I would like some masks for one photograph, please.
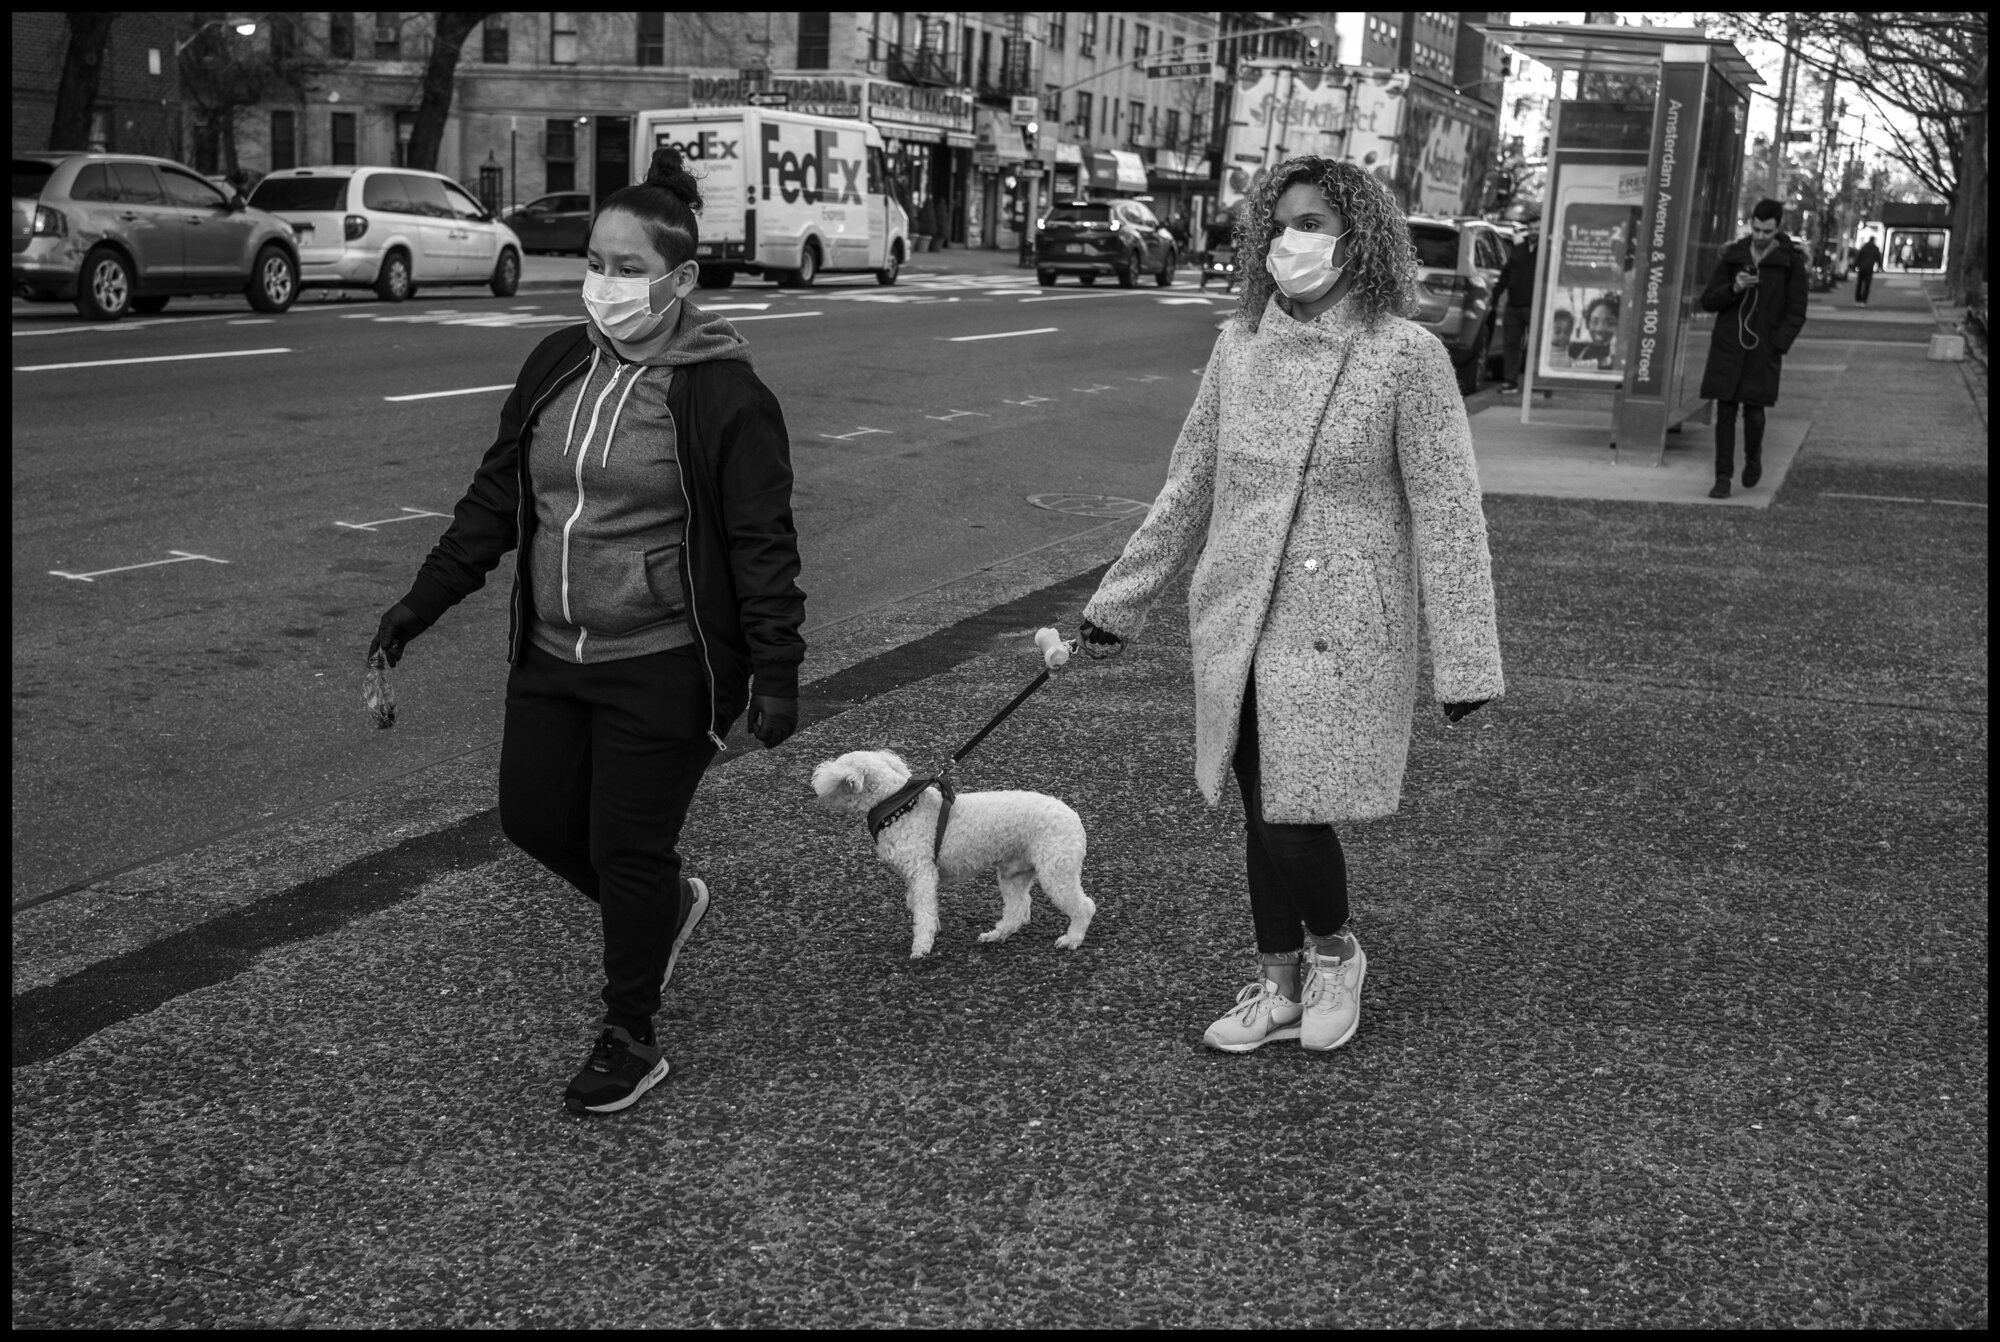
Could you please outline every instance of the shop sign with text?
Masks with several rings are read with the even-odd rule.
[[[759,99],[769,106],[774,96],[784,98],[783,106],[794,112],[844,118],[859,118],[862,114],[862,83],[840,79],[772,77],[758,81],[735,78],[713,78],[696,76],[690,80],[691,105],[698,107],[743,106]]]
[[[919,87],[871,79],[867,84],[868,116],[875,120],[965,132],[972,131],[974,102],[970,95],[960,90]]]

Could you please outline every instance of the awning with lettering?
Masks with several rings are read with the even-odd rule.
[[[1180,181],[1205,179],[1209,176],[1206,158],[1172,150],[1162,149],[1156,152],[1151,171],[1155,178],[1163,180]]]
[[[1123,150],[1100,151],[1092,152],[1090,169],[1092,185],[1095,189],[1140,192],[1146,191],[1148,185],[1144,163],[1136,153]]]
[[[946,131],[937,127],[902,124],[878,115],[872,115],[872,119],[886,138],[895,139],[907,142],[941,144],[946,142]]]
[[[954,148],[975,148],[976,141],[975,136],[970,133],[954,131],[946,131],[946,144]]]

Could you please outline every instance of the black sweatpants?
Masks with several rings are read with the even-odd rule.
[[[1233,766],[1245,808],[1247,879],[1258,948],[1262,954],[1294,953],[1304,946],[1303,928],[1323,937],[1343,930],[1350,916],[1344,851],[1331,824],[1281,824],[1263,820],[1254,670],[1246,690]]]
[[[499,782],[501,827],[511,841],[601,906],[606,983],[602,995],[608,1021],[643,1035],[660,1003],[660,988],[676,926],[682,883],[678,838],[699,782],[718,750],[709,738],[710,698],[696,647],[594,664],[569,664],[531,645],[509,676]]]
[[[1717,401],[1715,418],[1715,474],[1718,479],[1733,479],[1735,475],[1735,439],[1739,402]],[[1766,420],[1764,407],[1760,405],[1741,404],[1744,433],[1744,455],[1746,464],[1761,463],[1761,451]]]

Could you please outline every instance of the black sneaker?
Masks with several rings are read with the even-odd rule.
[[[564,1098],[565,1108],[573,1114],[617,1112],[631,1106],[646,1092],[666,1077],[670,1068],[660,1047],[638,1043],[624,1027],[604,1026],[585,1063],[569,1085]]]
[[[1745,488],[1754,487],[1761,480],[1761,462],[1754,459],[1746,462],[1741,475],[1741,483]]]
[[[1731,491],[1731,481],[1726,478],[1717,478],[1707,497],[1714,499],[1721,499],[1730,497]]]
[[[679,924],[661,980],[661,990],[664,994],[682,950],[705,915],[710,903],[708,888],[700,878],[689,878],[683,883]]]

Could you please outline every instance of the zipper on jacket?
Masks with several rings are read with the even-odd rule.
[[[571,613],[569,590],[569,567],[571,534],[585,507],[583,474],[590,444],[596,432],[604,402],[611,396],[626,366],[621,364],[614,367],[606,387],[597,400],[582,443],[576,446],[574,478],[577,495],[576,506],[564,525],[562,539],[560,588],[563,617],[578,627],[579,632],[574,651],[577,661],[582,661],[587,631]],[[612,420],[606,431],[605,459],[608,463],[608,444],[626,400],[638,378],[637,365],[632,365],[634,373],[615,407]],[[572,446],[574,423],[588,388],[587,379],[572,417],[569,435],[566,439],[563,454],[568,457]]]
[[[683,559],[687,567],[686,589],[688,621],[701,654],[705,680],[709,691],[710,724],[707,734],[720,754],[728,749],[723,739],[715,730],[715,679],[696,607],[693,554],[695,547],[685,542],[691,537],[695,516],[691,493],[686,484],[686,469],[680,449],[680,435],[670,406],[666,412],[677,469],[677,481],[683,495],[685,512],[684,542],[681,549]]]
[[[528,469],[528,458],[535,419],[541,409],[577,371],[582,371],[581,366],[566,373],[557,372],[553,383],[534,403],[523,418],[517,448],[517,538],[511,610],[509,664],[518,661],[522,639],[527,636],[528,613],[524,608],[522,569],[528,534],[528,507],[531,490]],[[591,364],[596,361],[597,352],[593,350]],[[530,592],[525,601],[533,600]]]

